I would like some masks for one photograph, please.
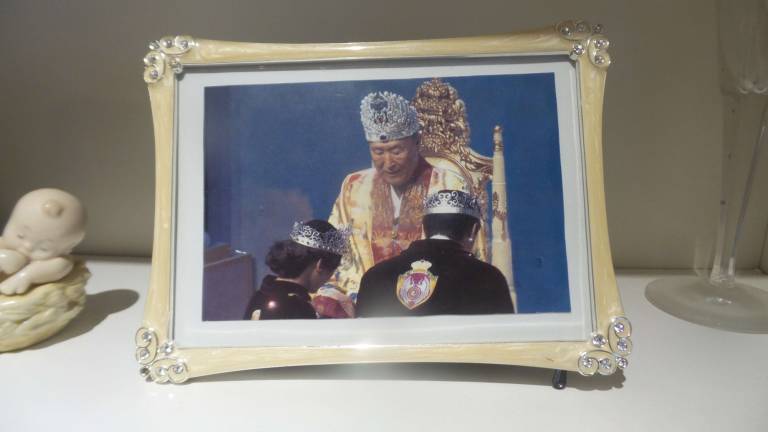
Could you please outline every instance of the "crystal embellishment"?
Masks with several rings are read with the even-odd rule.
[[[617,365],[620,369],[624,369],[628,366],[628,362],[627,358],[623,357],[618,357],[616,360]]]
[[[603,49],[607,47],[608,45],[608,41],[604,39],[599,39],[595,41],[595,47],[598,49]]]
[[[592,339],[592,343],[594,346],[601,347],[605,346],[608,342],[606,337],[600,334],[595,334]]]
[[[184,365],[182,364],[177,364],[173,366],[173,372],[177,374],[180,374],[184,372]]]
[[[141,348],[138,353],[139,354],[139,358],[140,360],[144,360],[148,358],[150,354],[148,349],[144,348]]]
[[[620,322],[616,322],[615,324],[614,322],[613,328],[616,333],[619,334],[623,333],[625,331],[625,327],[624,323]]]
[[[607,371],[611,369],[612,368],[612,364],[611,359],[607,358],[604,358],[599,360],[598,364],[600,369]]]
[[[168,355],[172,354],[173,350],[174,350],[173,343],[171,342],[165,342],[160,346],[159,351],[163,354]]]

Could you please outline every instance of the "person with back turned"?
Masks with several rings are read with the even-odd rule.
[[[481,211],[477,198],[465,192],[456,190],[442,190],[427,197],[424,202],[423,228],[426,239],[413,241],[399,256],[378,263],[363,275],[357,299],[356,311],[358,317],[419,316],[446,314],[481,314],[514,313],[514,307],[505,277],[497,268],[474,257],[471,251],[480,226]]]

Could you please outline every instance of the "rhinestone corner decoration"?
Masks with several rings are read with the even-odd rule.
[[[604,29],[602,25],[598,24],[592,25],[585,21],[579,20],[567,20],[557,24],[556,30],[560,37],[573,42],[569,55],[572,60],[578,60],[582,55],[586,54],[593,65],[599,68],[607,68],[611,63],[611,57],[608,51],[610,45],[609,41],[603,33]]]
[[[189,377],[189,371],[185,361],[174,356],[175,348],[173,341],[160,342],[156,333],[153,329],[142,327],[137,332],[135,338],[136,346],[135,357],[139,365],[139,375],[146,379],[158,383],[169,383],[179,384],[185,382]]]
[[[183,64],[180,58],[196,46],[194,39],[189,36],[167,36],[157,40],[150,42],[149,47],[150,51],[143,57],[144,69],[144,81],[149,84],[152,84],[162,80],[168,70],[175,74],[183,73]]]
[[[589,343],[597,349],[581,353],[578,362],[578,370],[582,375],[591,376],[595,374],[606,375],[610,375],[621,369],[625,369],[629,363],[627,357],[632,353],[632,342],[630,337],[632,331],[630,321],[625,317],[615,317],[611,321],[608,331],[608,337],[598,333],[594,333]]]

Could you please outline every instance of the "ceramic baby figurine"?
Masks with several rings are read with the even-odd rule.
[[[74,265],[73,259],[68,255],[73,248],[83,240],[85,233],[85,209],[77,198],[66,192],[56,189],[38,189],[23,196],[16,204],[0,239],[0,273],[9,276],[0,283],[0,294],[8,295],[23,294],[33,285],[56,281],[70,273]]]

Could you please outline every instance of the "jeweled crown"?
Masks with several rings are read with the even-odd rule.
[[[361,102],[360,114],[367,141],[371,142],[395,140],[410,136],[419,131],[419,125],[417,111],[406,99],[399,95],[386,91],[369,93]]]
[[[465,214],[476,218],[480,221],[482,214],[478,198],[468,193],[457,190],[443,190],[426,197],[424,201],[424,214]]]
[[[304,246],[329,252],[343,256],[348,252],[350,231],[348,227],[343,227],[322,233],[303,222],[299,221],[294,223],[293,227],[290,233],[291,240]]]

